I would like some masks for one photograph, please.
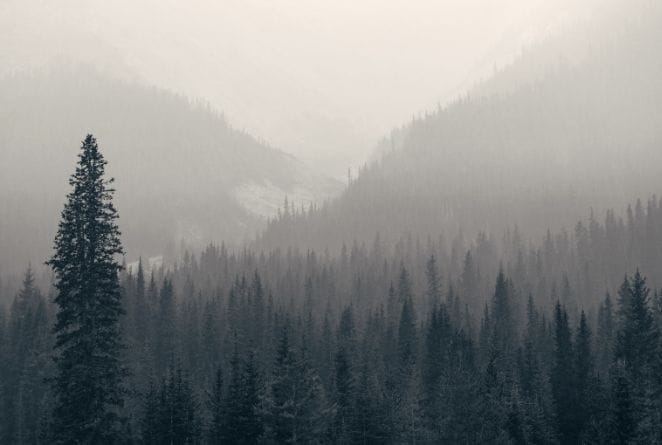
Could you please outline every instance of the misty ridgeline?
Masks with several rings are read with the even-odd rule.
[[[662,5],[640,0],[615,15],[538,44],[457,99],[398,128],[379,143],[370,161],[349,177],[346,185],[231,125],[215,110],[162,89],[115,77],[87,65],[53,65],[27,73],[15,70],[0,76],[0,364],[0,444],[326,444],[662,444],[662,200],[656,195],[662,191]]]

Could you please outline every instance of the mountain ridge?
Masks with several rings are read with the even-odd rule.
[[[408,125],[396,130],[382,142],[379,157],[367,166],[340,197],[313,214],[304,214],[286,221],[273,221],[255,244],[269,248],[292,243],[300,247],[321,249],[350,243],[354,240],[370,242],[378,232],[384,238],[397,239],[405,233],[421,236],[436,236],[440,231],[473,233],[483,230],[498,232],[517,223],[527,236],[542,237],[548,228],[570,227],[590,206],[599,214],[610,208],[619,208],[641,196],[659,194],[662,184],[655,166],[662,163],[662,108],[662,61],[658,58],[662,50],[662,7],[651,3],[628,18],[623,26],[613,29],[617,36],[594,35],[586,44],[585,56],[548,65],[525,83],[510,89],[487,83],[446,106],[415,119]],[[526,55],[505,70],[527,72],[532,60]],[[593,29],[610,29],[603,24]]]
[[[252,237],[285,196],[296,194],[311,201],[321,201],[336,193],[341,185],[337,181],[317,175],[293,156],[258,141],[246,133],[232,128],[223,117],[205,106],[161,89],[123,81],[112,80],[95,70],[81,67],[29,74],[15,74],[0,80],[1,117],[6,124],[0,131],[0,164],[3,168],[0,180],[4,205],[0,237],[0,251],[10,251],[19,242],[34,244],[27,249],[14,249],[27,254],[20,263],[46,256],[52,237],[52,225],[43,220],[43,209],[55,220],[59,211],[69,175],[82,138],[88,133],[94,134],[109,163],[107,172],[116,178],[118,201],[126,242],[131,254],[161,254],[167,243],[176,244],[183,240],[195,247],[220,238],[233,243]],[[269,187],[272,193],[270,207],[258,209],[240,191],[246,187]],[[33,240],[28,239],[28,227],[36,234]]]

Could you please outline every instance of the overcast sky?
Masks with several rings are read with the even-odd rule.
[[[0,1],[0,68],[2,72],[60,61],[92,63],[116,75],[160,86],[207,101],[226,114],[230,123],[336,175],[366,159],[379,138],[420,112],[450,98],[488,74],[494,65],[506,63],[526,45],[558,29],[561,25],[584,15],[597,0],[271,0],[176,1],[172,0],[62,0],[58,1]]]

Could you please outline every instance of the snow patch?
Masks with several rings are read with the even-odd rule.
[[[287,191],[267,181],[263,184],[251,183],[245,183],[235,187],[234,195],[238,202],[247,210],[256,215],[266,218],[272,217],[276,215],[279,208],[281,209],[286,196],[288,201],[298,207],[303,205],[307,208],[310,203],[317,202],[320,198],[324,199],[328,196],[321,196],[304,187],[296,186],[292,189]]]
[[[152,270],[157,271],[163,264],[163,255],[156,255],[143,260],[143,270],[145,275],[150,274]],[[127,272],[133,275],[137,274],[139,265],[139,261],[134,261],[126,265]]]

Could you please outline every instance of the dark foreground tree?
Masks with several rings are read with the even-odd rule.
[[[93,136],[88,135],[83,142],[76,171],[69,180],[72,190],[67,196],[55,240],[55,253],[48,263],[55,272],[57,293],[55,300],[58,310],[54,331],[56,335],[55,352],[57,372],[53,383],[56,401],[53,417],[53,443],[114,443],[120,439],[120,410],[123,398],[122,380],[123,370],[119,360],[121,346],[118,321],[122,312],[118,273],[121,268],[116,256],[123,252],[119,237],[120,233],[117,224],[118,214],[112,203],[112,180],[104,177],[105,161]]]

